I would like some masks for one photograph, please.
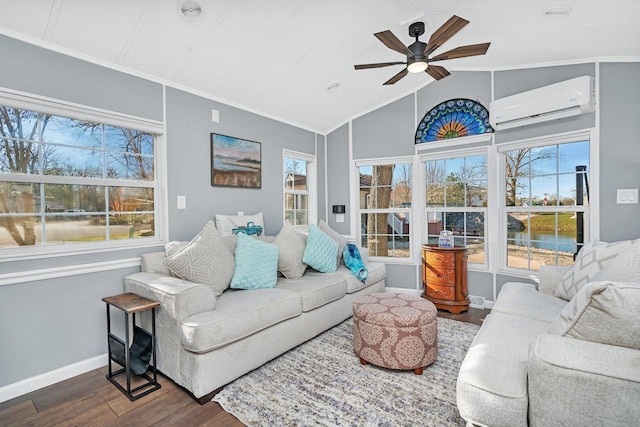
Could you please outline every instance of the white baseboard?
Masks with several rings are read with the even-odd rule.
[[[491,309],[495,301],[487,300],[483,297],[477,297],[472,295],[468,295],[471,301],[470,307],[474,308],[483,309]],[[416,295],[421,295],[423,290],[400,288],[386,287],[384,292],[393,293],[402,293]]]
[[[108,361],[107,353],[101,355],[50,371],[15,383],[0,387],[0,403],[14,398],[73,377],[107,365]]]

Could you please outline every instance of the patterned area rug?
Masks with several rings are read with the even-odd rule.
[[[371,365],[361,365],[352,347],[353,321],[349,319],[324,333],[227,385],[213,400],[248,426],[465,426],[457,410],[455,387],[459,368],[479,326],[438,317],[438,359],[425,369],[423,375],[416,375],[411,371],[388,370]]]

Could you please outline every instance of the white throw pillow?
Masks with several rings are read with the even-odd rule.
[[[578,255],[573,266],[564,276],[558,284],[554,293],[555,296],[564,299],[568,301],[574,297],[578,291],[588,283],[592,281],[592,277],[605,267],[605,266],[622,252],[631,246],[632,241],[628,240],[610,243],[602,241],[593,241],[588,243],[583,246]]]
[[[216,227],[221,236],[225,237],[233,235],[232,230],[233,228],[237,228],[241,226],[245,226],[249,222],[254,222],[255,225],[259,225],[264,228],[262,234],[265,234],[264,227],[263,213],[262,212],[251,215],[236,216],[216,214],[215,217]]]
[[[604,280],[620,282],[640,282],[640,239],[633,241],[631,246],[622,252],[610,262],[601,270],[591,278],[591,281],[602,281]]]
[[[175,275],[185,280],[208,285],[214,289],[216,296],[221,295],[223,291],[229,287],[233,274],[235,265],[233,254],[228,251],[222,238],[217,231],[212,221],[209,221],[193,240],[183,247],[167,256],[163,262]]]
[[[274,243],[279,247],[278,270],[285,277],[291,279],[298,279],[302,277],[307,267],[303,260],[303,254],[306,247],[306,242],[302,234],[296,232],[287,220],[281,230],[275,238]]]
[[[599,281],[589,283],[580,290],[563,309],[550,325],[548,330],[550,334],[565,336],[598,343],[640,349],[640,283]]]

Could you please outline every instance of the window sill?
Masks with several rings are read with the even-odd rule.
[[[46,258],[59,258],[71,256],[102,253],[135,249],[153,247],[164,245],[166,241],[156,238],[146,238],[135,241],[129,241],[125,242],[121,241],[102,242],[102,244],[79,244],[42,247],[22,247],[14,249],[10,248],[0,250],[0,263],[35,260]]]

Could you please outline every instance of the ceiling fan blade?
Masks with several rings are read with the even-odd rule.
[[[374,34],[379,40],[389,48],[400,53],[407,55],[413,59],[414,55],[391,31],[387,30],[380,32]]]
[[[403,70],[398,73],[390,79],[384,83],[382,84],[385,85],[390,85],[395,83],[404,77],[408,74],[408,71],[405,67]]]
[[[425,55],[428,55],[441,46],[469,23],[469,21],[454,15],[444,24],[432,34],[425,48]]]
[[[407,64],[404,62],[387,62],[383,63],[378,63],[366,64],[354,65],[354,68],[357,70],[375,68],[379,68],[389,66],[403,64]]]
[[[424,71],[427,73],[436,80],[439,80],[450,75],[450,72],[443,67],[441,66],[432,65],[428,65],[427,69]]]
[[[472,45],[469,45],[458,47],[444,53],[438,55],[430,59],[429,61],[437,61],[471,56],[482,55],[486,53],[491,43],[490,42],[484,43]]]

